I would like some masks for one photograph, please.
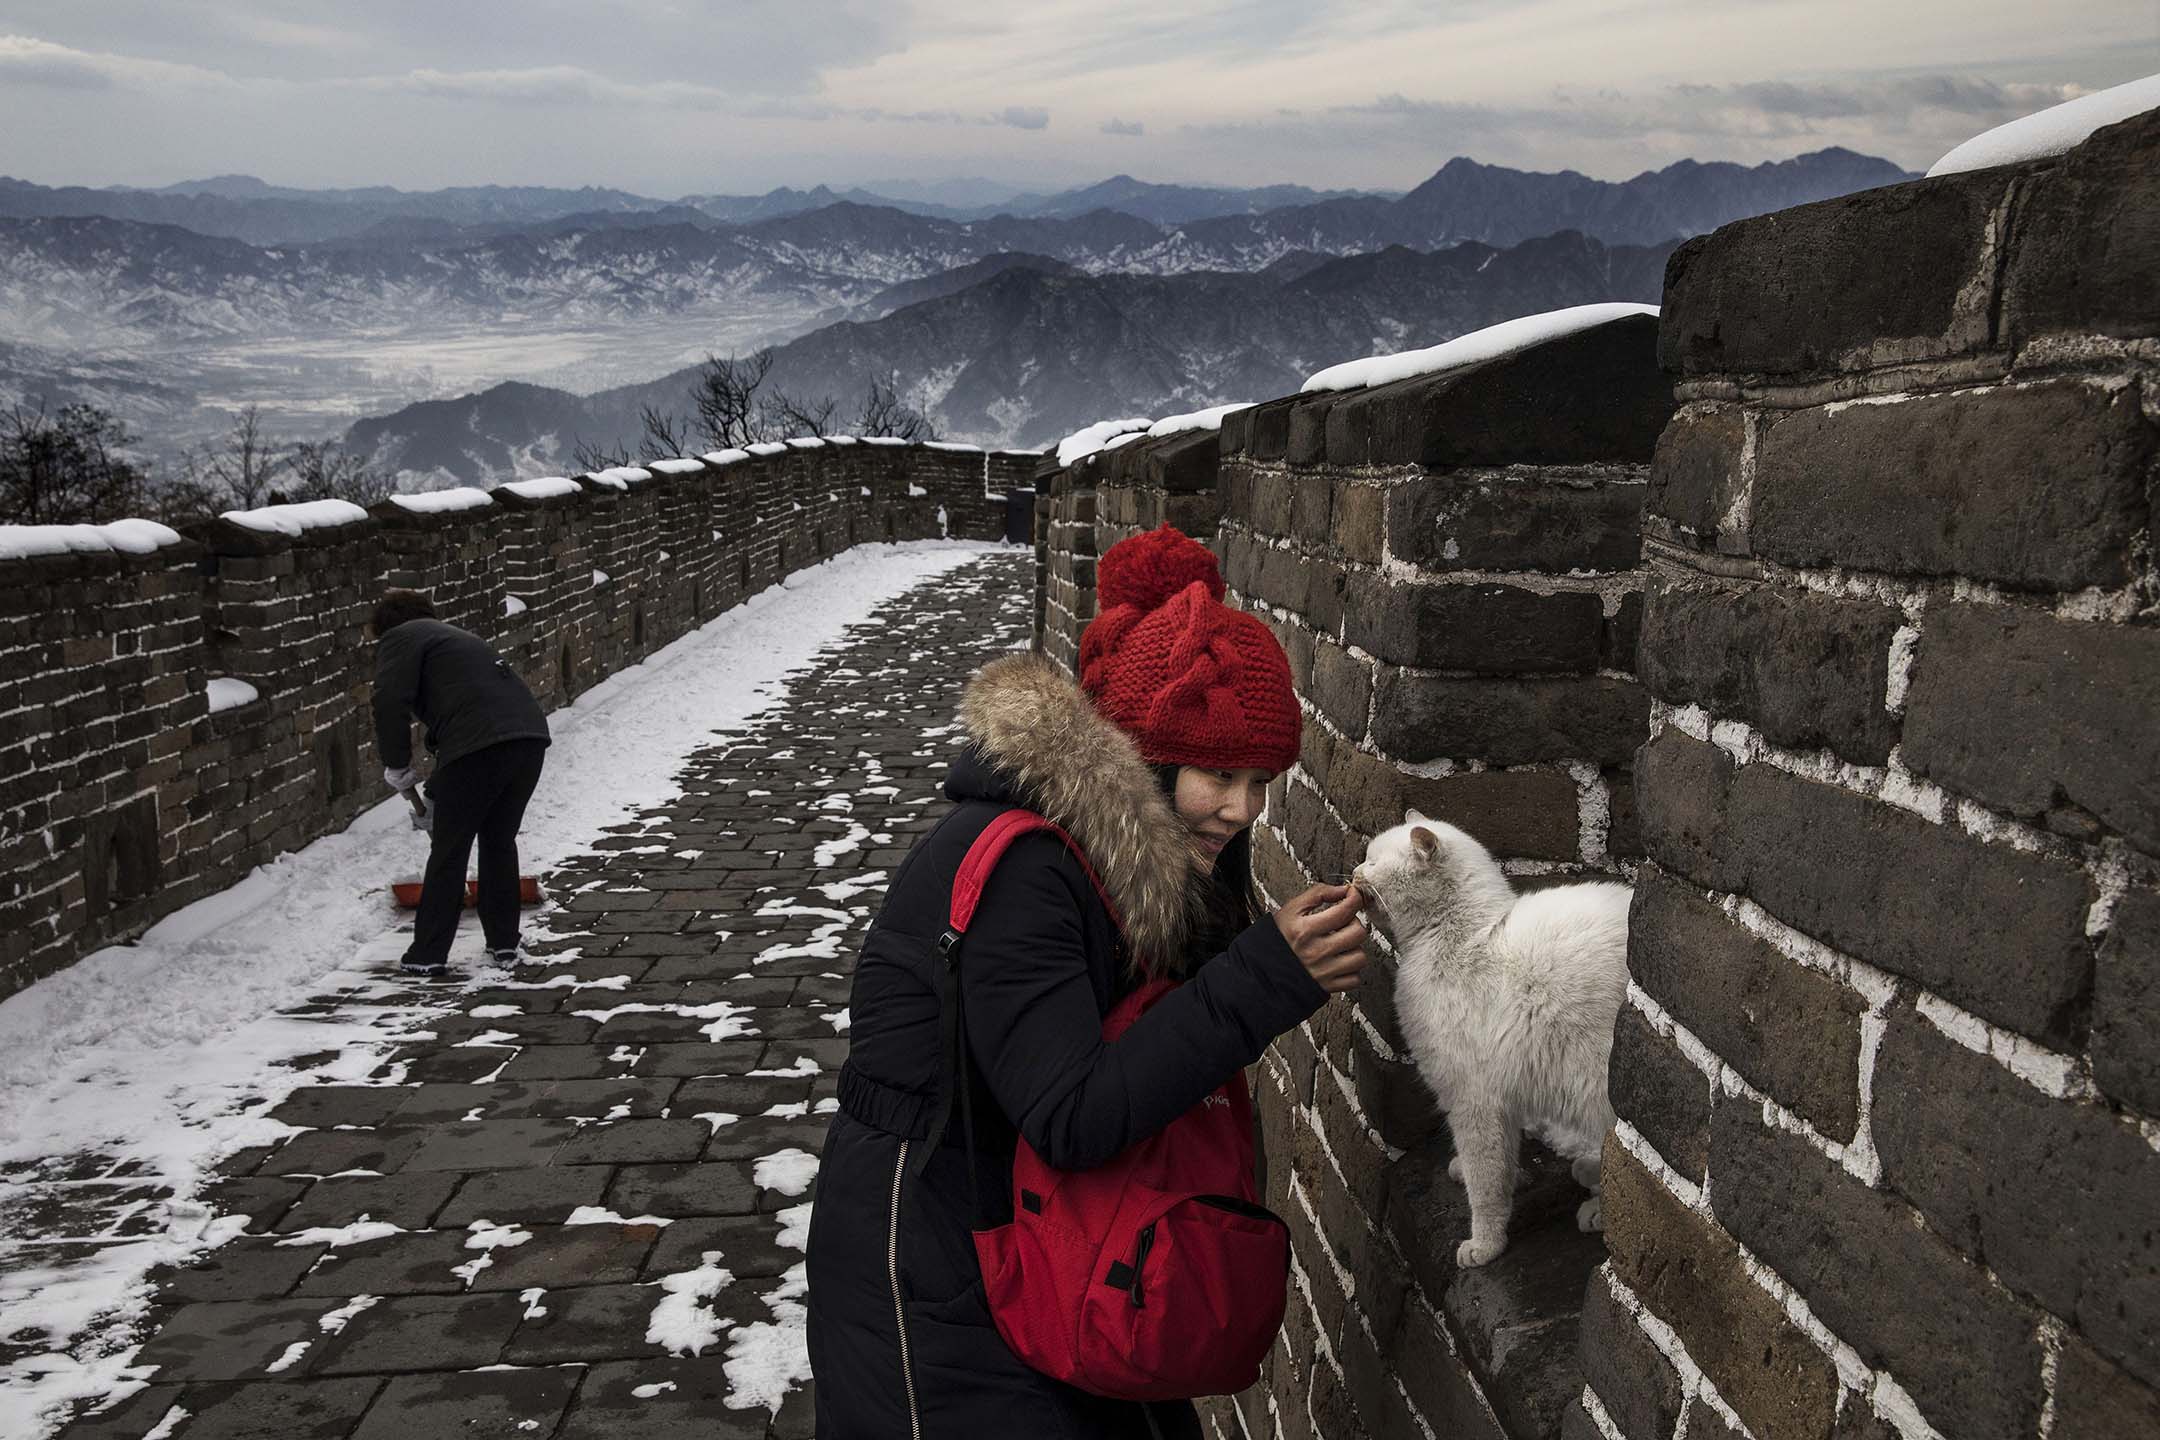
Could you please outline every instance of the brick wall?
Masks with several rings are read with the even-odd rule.
[[[202,790],[216,780],[187,749],[189,738],[201,732],[211,750],[221,746],[205,702],[203,630],[205,590],[198,547],[183,542],[146,554],[69,554],[17,560],[0,567],[0,883],[0,994],[12,988],[4,977],[43,973],[49,957],[81,938],[91,945],[133,932],[161,913],[159,896],[204,894],[199,875],[212,819]]]
[[[187,540],[149,555],[77,554],[0,562],[0,939],[0,996],[239,878],[251,867],[340,827],[382,797],[368,706],[374,656],[363,627],[380,592],[394,584],[428,592],[446,618],[488,637],[551,708],[792,573],[858,543],[946,535],[994,540],[1005,533],[1005,491],[1027,487],[1040,457],[954,447],[826,442],[723,462],[678,461],[581,478],[574,494],[532,500],[500,487],[477,509],[419,515],[387,501],[360,522],[280,537],[220,519],[189,526]],[[212,714],[206,696],[210,677],[240,678],[259,691],[253,702]]]
[[[1233,600],[1267,619],[1287,651],[1307,721],[1301,762],[1276,782],[1255,833],[1255,872],[1276,903],[1317,879],[1342,880],[1369,841],[1413,806],[1477,835],[1524,884],[1622,870],[1637,851],[1628,771],[1649,711],[1631,662],[1640,613],[1639,520],[1652,446],[1671,409],[1670,388],[1656,367],[1654,320],[1637,316],[1467,369],[1351,392],[1288,397],[1228,417],[1221,437],[1219,549]],[[1291,1317],[1262,1384],[1213,1416],[1220,1435],[1328,1436],[1552,1436],[1581,1385],[1574,1359],[1581,1285],[1605,1252],[1572,1223],[1580,1192],[1550,1155],[1536,1148],[1506,1254],[1483,1270],[1457,1272],[1453,1248],[1469,1232],[1465,1194],[1444,1172],[1453,1147],[1393,1017],[1393,963],[1384,946],[1366,986],[1276,1043],[1254,1077],[1266,1137],[1268,1202],[1293,1228],[1295,1267]]]
[[[1077,671],[1080,636],[1095,613],[1095,565],[1098,552],[1097,523],[1096,458],[1090,457],[1056,470],[1039,483],[1038,540],[1042,553],[1045,587],[1041,598],[1036,648],[1070,672]]]
[[[2063,159],[1911,183],[1733,224],[1672,257],[1660,348],[1684,402],[1657,449],[1646,521],[1650,578],[1640,661],[1655,704],[1636,779],[1645,849],[1631,925],[1632,986],[1611,1065],[1622,1121],[1607,1148],[1605,1206],[1611,1262],[1588,1286],[1583,1356],[1589,1384],[1568,1432],[1579,1437],[2128,1437],[2160,1434],[2160,635],[2152,540],[2160,315],[2160,114],[2102,131]]]
[[[1204,543],[1212,543],[1221,514],[1217,488],[1220,448],[1216,431],[1194,430],[1132,441],[1098,453],[1097,482],[1098,497],[1097,544],[1105,549],[1125,537],[1169,523]]]

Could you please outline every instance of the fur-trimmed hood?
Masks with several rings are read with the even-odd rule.
[[[1140,965],[1151,972],[1183,970],[1186,941],[1205,921],[1208,887],[1192,866],[1189,835],[1131,737],[1101,715],[1076,683],[1044,657],[1020,653],[984,665],[965,687],[959,711],[964,729],[984,760],[1015,783],[1023,802],[1063,827],[1082,848],[1117,910],[1126,939]]]

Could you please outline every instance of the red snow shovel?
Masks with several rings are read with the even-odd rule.
[[[395,903],[401,909],[416,909],[420,903],[424,881],[416,877],[393,881],[391,887]],[[539,880],[534,876],[521,874],[519,878],[519,894],[521,906],[533,906],[539,904],[543,898]],[[412,805],[416,816],[426,817],[427,805],[420,793],[420,788],[416,785],[403,792]],[[463,906],[471,909],[477,905],[478,883],[476,879],[467,878]]]

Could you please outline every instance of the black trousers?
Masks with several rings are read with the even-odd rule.
[[[547,741],[535,739],[502,742],[465,756],[438,770],[426,785],[434,810],[431,848],[412,942],[404,956],[405,964],[436,964],[447,960],[464,903],[466,870],[476,839],[479,847],[477,907],[488,949],[508,949],[518,944],[520,899],[517,835],[526,806],[541,774]]]

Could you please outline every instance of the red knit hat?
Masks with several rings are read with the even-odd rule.
[[[1253,767],[1281,774],[1298,760],[1302,722],[1285,655],[1273,635],[1258,618],[1220,603],[1225,590],[1216,558],[1208,549],[1167,524],[1114,545],[1098,561],[1098,614],[1081,637],[1080,682],[1100,713],[1134,737],[1148,763],[1226,769]]]

